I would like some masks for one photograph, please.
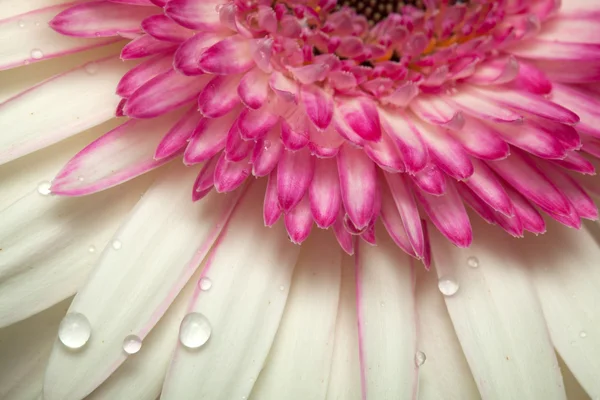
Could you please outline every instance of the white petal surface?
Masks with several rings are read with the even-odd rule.
[[[538,293],[554,345],[565,362],[586,391],[594,399],[600,397],[600,383],[598,379],[600,368],[600,309],[598,305],[598,292],[600,285],[600,250],[598,244],[585,228],[579,231],[563,227],[555,223],[549,223],[548,233],[533,240],[526,246],[521,246],[520,251],[531,266],[533,280]]]
[[[10,400],[33,399],[41,395],[44,370],[54,342],[59,323],[68,307],[70,300],[66,300],[39,314],[6,328],[0,329],[0,398]]]
[[[418,350],[424,352],[427,361],[419,368],[419,400],[459,399],[464,400],[479,399],[480,396],[455,333],[443,298],[437,287],[437,276],[434,270],[427,271],[417,262],[415,266],[417,275],[416,297],[418,317]]]
[[[281,323],[271,350],[267,364],[261,373],[250,398],[255,399],[267,399],[290,398],[318,400],[326,397],[332,358],[337,313],[340,294],[342,252],[331,233],[321,230],[316,230],[302,247],[301,255],[295,270],[289,296]]]
[[[17,67],[49,58],[62,56],[87,49],[114,43],[122,39],[118,37],[86,39],[62,35],[54,31],[48,24],[51,19],[68,7],[62,6],[55,6],[12,17],[7,19],[0,19],[0,70]]]
[[[131,66],[114,57],[94,64],[93,74],[84,66],[50,79],[0,105],[0,163],[6,162],[57,142],[113,118],[119,100],[114,91],[119,79]]]
[[[363,399],[379,400],[416,399],[418,371],[414,361],[416,350],[416,316],[414,294],[414,268],[411,261],[391,240],[387,234],[379,234],[378,245],[373,247],[361,242],[357,254],[357,298],[359,337],[363,382]]]
[[[538,300],[528,274],[527,265],[523,265],[513,253],[517,239],[508,237],[502,230],[477,220],[479,227],[473,236],[477,238],[470,249],[460,249],[453,246],[437,232],[432,231],[432,246],[438,277],[452,280],[460,285],[457,293],[444,298],[456,332],[480,393],[484,399],[566,399],[564,389],[557,361]],[[479,266],[475,269],[468,265],[468,257],[476,257]]]
[[[344,254],[342,264],[342,280],[334,343],[334,348],[327,396],[327,400],[361,400],[360,367],[358,340],[356,298],[356,289],[354,259]]]
[[[30,316],[74,294],[83,284],[105,245],[148,185],[150,181],[146,178],[101,194],[79,199],[45,195],[50,179],[75,150],[82,145],[82,140],[71,140],[66,143],[58,145],[37,154],[0,167],[0,179],[3,189],[0,195],[0,246],[0,326],[5,326]],[[89,140],[95,136],[95,131],[82,135],[82,139]]]
[[[18,1],[8,0],[0,0],[0,19],[10,18],[11,17],[33,11],[39,9],[59,5],[68,2],[64,0],[22,0]]]
[[[188,349],[179,344],[170,367],[161,398],[178,400],[193,399],[220,400],[240,399],[248,397],[264,364],[272,344],[283,313],[300,247],[289,243],[281,223],[272,228],[264,228],[260,211],[264,194],[264,184],[253,184],[233,215],[230,223],[216,246],[204,270],[203,276],[213,281],[209,291],[198,291],[188,311],[201,313],[208,318],[212,327],[212,335],[204,346],[197,350]]]
[[[80,399],[100,385],[125,359],[121,344],[127,335],[135,334],[143,340],[171,303],[205,256],[227,220],[237,199],[235,194],[226,197],[210,195],[201,203],[191,203],[189,189],[192,185],[197,171],[177,163],[165,170],[136,206],[114,237],[113,245],[106,248],[87,284],[78,294],[71,305],[70,312],[79,312],[87,317],[92,327],[93,333],[85,348],[77,352],[69,351],[57,341],[48,366],[44,388],[45,400]]]
[[[161,319],[144,340],[139,353],[129,356],[125,362],[98,388],[85,400],[125,399],[146,400],[155,400],[160,394],[165,376],[177,341],[179,326],[186,313],[202,269],[198,268]]]

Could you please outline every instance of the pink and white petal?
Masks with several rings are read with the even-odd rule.
[[[438,289],[436,276],[434,271],[429,271],[416,267],[416,309],[418,314],[417,323],[417,333],[418,351],[425,353],[426,361],[419,369],[419,400],[455,399],[476,400],[481,398],[459,342],[456,335],[443,298]]]
[[[66,55],[117,42],[121,38],[102,38],[88,39],[64,36],[56,32],[48,26],[48,22],[59,12],[65,9],[65,5],[57,5],[33,10],[23,15],[18,15],[5,19],[0,18],[0,47],[3,51],[0,55],[0,70],[11,68],[47,59]],[[12,7],[8,4],[3,4],[1,8]]]
[[[162,160],[172,156],[180,151],[187,146],[188,141],[192,135],[203,116],[197,111],[196,107],[192,107],[165,133],[160,142],[156,148],[154,156],[155,160]]]
[[[57,341],[49,362],[44,385],[44,399],[82,399],[103,382],[127,358],[122,349],[122,342],[127,334],[135,334],[143,340],[165,312],[210,249],[229,217],[239,197],[234,195],[224,198],[217,195],[210,195],[201,203],[191,203],[187,190],[195,180],[196,170],[175,164],[162,174],[139,202],[113,238],[118,245],[106,248],[86,287],[78,293],[69,310],[84,314],[90,322],[93,332],[84,352],[71,352]],[[182,240],[192,237],[196,240]]]
[[[141,26],[145,32],[157,39],[170,42],[180,43],[188,39],[192,36],[193,32],[183,27],[164,15],[154,15],[145,19],[141,22]]]
[[[108,120],[112,118],[119,99],[113,92],[120,78],[131,65],[126,65],[116,58],[111,58],[99,61],[95,64],[96,72],[90,75],[84,66],[54,77],[0,104],[0,129],[3,133],[0,137],[0,163],[4,163],[60,141]],[[80,91],[84,86],[87,96],[73,96],[74,92]]]
[[[331,94],[320,88],[316,85],[303,85],[301,88],[301,98],[308,117],[318,129],[323,130],[329,126],[333,118],[334,104],[333,99]]]
[[[290,211],[304,196],[307,192],[312,181],[315,168],[315,158],[311,156],[307,149],[296,152],[285,150],[277,166],[277,189],[279,202],[284,213]]]
[[[344,221],[344,217],[343,210],[341,210],[336,221],[333,225],[333,231],[337,241],[342,249],[349,255],[354,255],[354,245],[355,243],[354,236],[349,233],[345,226]]]
[[[168,0],[165,7],[165,14],[182,26],[196,30],[207,31],[216,30],[221,28],[221,24],[217,7],[222,4],[222,0],[204,0],[200,2],[193,0]]]
[[[574,112],[580,117],[580,122],[576,125],[576,129],[591,136],[600,137],[600,112],[598,107],[600,107],[600,102],[594,94],[579,89],[571,85],[555,84],[551,95],[552,100],[568,108]]]
[[[207,160],[220,152],[225,147],[229,130],[238,130],[235,121],[236,114],[232,113],[223,117],[214,119],[202,118],[196,127],[187,147],[184,154],[184,163],[190,165]]]
[[[342,259],[340,296],[335,329],[335,336],[333,344],[333,353],[326,400],[361,400],[360,366],[358,342],[356,299],[355,266],[353,258],[344,255]]]
[[[276,125],[267,135],[265,138],[257,140],[251,156],[252,166],[252,172],[254,176],[259,177],[268,175],[277,165],[283,154],[284,150],[283,144],[279,138],[279,130]]]
[[[451,320],[480,393],[487,399],[523,398],[566,399],[562,379],[552,344],[550,340],[540,304],[528,275],[526,265],[522,265],[515,247],[519,239],[511,238],[500,230],[482,221],[478,221],[477,238],[470,249],[460,249],[453,246],[437,233],[432,233],[432,237],[437,274],[442,283],[450,282],[459,286],[456,293],[444,297]],[[475,257],[479,268],[468,267],[469,257]]]
[[[395,142],[403,158],[407,172],[415,173],[423,169],[427,163],[428,157],[427,149],[422,140],[420,134],[416,129],[413,124],[407,121],[407,115],[402,115],[390,109],[380,109],[379,114],[383,128]]]
[[[0,397],[7,399],[32,399],[41,397],[44,371],[60,322],[71,300],[66,300],[45,311],[26,320],[0,330],[0,352],[3,356],[0,360]]]
[[[446,190],[446,178],[444,173],[432,163],[431,163],[411,177],[412,181],[422,190],[427,193],[438,196],[443,194]]]
[[[422,96],[418,96],[410,102],[409,107],[420,119],[428,123],[438,125],[442,125],[451,129],[461,129],[464,123],[464,119],[459,108],[448,103],[438,96],[430,95],[426,95]]]
[[[347,145],[343,145],[337,158],[338,172],[342,197],[342,201],[347,214],[352,222],[359,230],[368,226],[374,216],[375,206],[375,193],[377,189],[377,179],[375,164],[360,150]]]
[[[55,16],[50,22],[50,27],[63,35],[88,38],[112,36],[116,36],[122,33],[141,32],[141,21],[151,15],[156,14],[159,10],[153,7],[139,7],[134,5],[114,3],[103,1],[88,1],[88,2],[76,5],[69,8]]]
[[[520,148],[533,155],[541,158],[550,159],[560,159],[565,157],[566,153],[566,148],[557,137],[558,135],[551,131],[544,129],[541,126],[529,121],[517,124],[508,124],[490,123],[490,127],[504,139],[508,143],[516,147]]]
[[[497,177],[489,168],[486,164],[479,160],[474,159],[472,160],[475,170],[473,174],[465,183],[478,197],[484,201],[495,210],[509,217],[514,216],[514,208],[509,196],[504,189],[501,183]]]
[[[268,177],[267,183],[267,187],[265,191],[265,195],[263,205],[263,217],[264,225],[268,227],[272,226],[277,222],[280,217],[282,212],[281,207],[279,203],[277,192],[277,171],[273,170]]]
[[[311,212],[310,202],[307,194],[306,193],[302,200],[284,215],[284,222],[288,236],[291,242],[299,245],[303,243],[309,236],[313,226],[313,218]]]
[[[414,267],[408,257],[402,253],[386,235],[382,235],[377,247],[367,246],[361,243],[356,256],[356,294],[359,336],[359,347],[361,363],[361,376],[363,399],[415,399],[417,394],[418,378],[418,370],[415,364],[415,357],[417,341],[414,283]]]
[[[343,98],[336,108],[342,117],[345,123],[361,138],[366,141],[378,141],[381,137],[381,126],[377,107],[373,101],[365,97]]]
[[[172,54],[166,54],[162,55],[159,55],[143,62],[128,71],[120,80],[116,89],[116,93],[121,97],[128,98],[145,83],[156,76],[171,69],[172,61]]]
[[[201,56],[205,49],[210,47],[225,37],[221,34],[212,32],[199,32],[192,37],[181,44],[174,55],[173,66],[176,70],[185,75],[201,75],[203,72],[198,64]]]
[[[381,192],[381,203],[380,214],[381,220],[387,232],[396,245],[407,254],[417,258],[417,256],[404,227],[404,223],[396,205],[387,183],[383,182],[380,186]]]
[[[269,107],[262,107],[260,110],[244,109],[240,114],[238,121],[239,128],[242,136],[245,140],[255,140],[263,138],[277,123],[279,120],[279,116],[274,113]]]
[[[336,164],[334,160],[328,159],[317,159],[315,162],[315,172],[309,187],[309,194],[311,210],[315,223],[321,228],[328,228],[334,223],[338,215],[341,204],[341,197],[340,186]]]
[[[197,77],[190,77],[182,75],[173,69],[160,74],[148,81],[132,94],[125,105],[124,112],[128,116],[136,118],[153,118],[162,115],[183,105],[194,99],[202,90],[211,78],[207,76]]]
[[[158,167],[169,161],[172,157],[158,161],[154,159],[155,150],[165,134],[182,114],[177,112],[150,121],[140,120],[131,120],[110,131],[84,148],[66,164],[53,180],[51,190],[56,194],[70,196],[81,196],[101,191],[120,184]]]
[[[466,152],[478,158],[488,160],[494,160],[506,158],[510,153],[510,146],[489,126],[483,123],[479,120],[471,117],[465,117],[465,126],[460,130],[447,131],[456,141],[460,143]]]
[[[598,253],[598,245],[591,232],[585,229],[577,231],[563,227],[556,223],[551,223],[548,233],[529,242],[527,246],[519,246],[520,253],[531,268],[532,280],[537,291],[554,346],[560,355],[591,398],[600,396],[600,384],[595,373],[600,367],[600,327],[595,323],[600,317],[598,308],[594,306],[594,299],[597,295],[597,288],[600,283],[600,272],[597,267]]]
[[[250,397],[261,399],[286,398],[291,392],[299,398],[325,400],[329,383],[334,346],[335,330],[340,296],[342,252],[332,235],[324,231],[314,233],[303,246],[300,257],[295,268],[288,299],[279,328],[270,352],[268,361],[262,370]]]
[[[493,101],[483,96],[471,86],[465,86],[448,97],[448,101],[467,113],[479,119],[495,121],[496,122],[512,122],[521,120],[522,116],[517,112],[500,105]]]
[[[580,42],[576,43],[571,43],[563,41],[541,40],[535,39],[526,41],[506,50],[515,55],[526,59],[541,60],[564,61],[597,61],[600,57],[600,45]]]
[[[165,376],[168,369],[174,345],[178,339],[180,322],[186,315],[189,303],[192,297],[202,271],[199,267],[157,324],[143,341],[141,351],[133,357],[129,357],[111,376],[85,399],[98,400],[123,398],[141,400],[149,400],[159,398]]]
[[[208,82],[198,97],[198,109],[205,117],[212,118],[222,117],[240,104],[240,98],[236,90],[239,84],[241,77],[240,75],[230,75],[226,76],[217,76]]]
[[[257,67],[255,67],[244,75],[239,84],[237,89],[237,93],[242,102],[248,107],[254,109],[258,109],[262,107],[267,100],[269,93],[269,75],[265,73]]]
[[[164,53],[169,53],[175,51],[177,48],[177,44],[159,40],[150,35],[144,34],[135,38],[124,46],[120,55],[121,59],[126,60],[137,59]]]
[[[201,393],[207,398],[218,400],[240,399],[249,396],[273,344],[284,310],[292,280],[293,271],[301,248],[290,243],[286,236],[281,224],[269,229],[264,228],[260,211],[264,189],[263,184],[253,184],[240,204],[206,264],[202,276],[211,280],[213,284],[209,291],[196,291],[195,296],[189,306],[189,312],[201,312],[210,322],[214,333],[200,352],[191,352],[178,343],[162,392],[162,399],[193,400]],[[210,368],[211,374],[202,373]]]
[[[251,170],[248,160],[243,160],[239,162],[228,161],[224,152],[220,156],[215,168],[214,177],[214,184],[215,188],[218,193],[225,193],[233,191],[242,185],[250,174]]]
[[[211,46],[202,53],[199,59],[199,65],[202,71],[212,74],[222,75],[242,73],[246,72],[252,68],[255,64],[252,54],[250,44],[248,40],[239,35],[235,35],[224,39]]]

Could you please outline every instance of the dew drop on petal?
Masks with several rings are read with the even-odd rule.
[[[90,247],[89,245],[88,252],[91,253],[95,253],[96,249],[96,247],[92,245]]]
[[[209,340],[211,333],[211,327],[207,318],[202,314],[194,312],[186,315],[182,321],[180,326],[179,339],[182,345],[188,348],[193,349],[201,347]]]
[[[30,54],[31,56],[31,58],[38,60],[43,58],[44,56],[43,52],[39,49],[33,49]]]
[[[204,277],[200,279],[199,284],[199,288],[204,291],[209,291],[212,286],[212,281],[208,278]]]
[[[472,268],[478,268],[479,266],[479,260],[475,257],[468,257],[467,260],[467,265]]]
[[[450,296],[455,295],[459,288],[459,283],[454,280],[448,277],[441,277],[438,281],[438,287],[441,293],[446,296]]]
[[[417,351],[415,354],[415,363],[417,367],[419,367],[423,365],[425,363],[426,359],[426,355],[425,353],[421,351]]]
[[[284,291],[285,289],[285,288],[282,284],[279,288],[280,291]]]
[[[19,27],[20,28],[24,28],[26,25],[24,21],[20,20],[17,23]]]
[[[51,183],[48,181],[44,181],[39,184],[37,189],[39,194],[46,196],[51,194]]]
[[[79,176],[78,179],[78,181],[83,182],[84,181],[84,177],[83,176]]]
[[[264,149],[267,150],[271,147],[271,141],[269,140],[265,140],[263,144],[264,145]]]
[[[93,75],[97,73],[98,71],[98,64],[94,62],[90,62],[84,66],[84,69],[88,74]]]
[[[91,335],[91,326],[87,318],[82,313],[72,312],[74,313],[69,313],[64,317],[59,326],[58,335],[60,342],[65,346],[71,349],[78,349],[84,346],[88,341]]]
[[[581,331],[579,334],[580,337],[583,338],[587,337],[587,333],[585,331]]]
[[[123,349],[126,353],[130,355],[135,354],[141,349],[142,345],[142,341],[138,336],[134,335],[129,335],[124,339],[123,344]]]
[[[118,250],[122,248],[122,242],[118,240],[114,240],[112,243],[112,245],[113,249]]]

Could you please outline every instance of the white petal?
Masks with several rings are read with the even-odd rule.
[[[548,233],[519,248],[531,266],[534,283],[538,293],[554,346],[584,388],[593,399],[600,397],[600,383],[598,376],[600,369],[600,309],[598,305],[598,292],[600,285],[600,250],[598,244],[586,229],[578,231],[560,226],[551,222],[548,227]]]
[[[414,294],[414,267],[410,259],[384,233],[378,236],[378,246],[372,247],[361,241],[357,256],[357,296],[358,318],[364,399],[377,400],[416,399],[418,372],[415,362],[416,344],[416,318]]]
[[[360,367],[358,341],[355,272],[354,259],[346,254],[343,258],[342,273],[342,281],[335,333],[334,348],[327,396],[327,400],[361,400]]]
[[[69,312],[83,313],[90,322],[93,332],[85,348],[77,352],[69,351],[57,341],[49,363],[44,386],[44,399],[80,399],[91,392],[109,376],[126,358],[122,350],[122,341],[129,334],[134,334],[143,339],[160,318],[200,263],[219,234],[237,200],[237,195],[224,196],[210,195],[201,203],[192,203],[189,192],[197,172],[176,162],[161,175],[136,206],[115,236],[113,246],[108,246],[85,286],[74,299]]]
[[[287,238],[280,222],[274,228],[265,228],[261,216],[262,199],[264,195],[264,184],[253,184],[234,214],[226,231],[219,241],[204,270],[203,276],[211,280],[212,286],[209,291],[198,291],[196,300],[190,304],[190,312],[199,312],[208,318],[212,327],[212,335],[206,344],[196,351],[188,349],[179,344],[169,370],[161,398],[178,400],[195,399],[226,400],[247,398],[264,364],[272,344],[284,310],[294,268],[299,252],[299,246],[292,245]]]
[[[59,324],[71,300],[67,300],[33,317],[6,328],[0,329],[0,398],[9,400],[33,399],[41,395],[44,370],[54,342]]]
[[[116,58],[96,62],[94,74],[90,74],[84,66],[53,78],[0,105],[0,163],[6,162],[50,145],[108,120],[114,116],[119,99],[113,92],[121,76],[132,66]]]
[[[160,394],[171,357],[177,341],[180,323],[186,313],[202,270],[199,267],[164,315],[143,341],[139,353],[131,355],[105,382],[90,395],[85,400],[127,399],[144,400],[155,400]]]
[[[432,231],[432,245],[438,277],[460,284],[457,294],[445,297],[446,304],[456,332],[482,397],[486,399],[565,399],[564,389],[557,361],[538,300],[528,275],[527,266],[518,261],[518,256],[514,254],[515,245],[520,239],[512,238],[496,227],[477,221],[480,227],[473,235],[477,238],[470,249],[458,249],[436,232]],[[468,265],[468,257],[477,257],[479,268],[473,268]]]
[[[0,70],[20,66],[54,57],[58,57],[88,49],[120,41],[120,37],[98,38],[91,39],[66,36],[56,32],[49,26],[50,20],[69,6],[56,6],[30,12],[22,15],[18,15],[8,19],[0,19],[0,58]]]
[[[558,356],[559,363],[564,382],[565,388],[567,395],[568,400],[589,400],[591,399],[587,394],[573,375],[569,368],[565,365],[563,360]]]
[[[15,1],[5,0],[1,0],[0,15],[0,19],[3,19],[15,16],[36,10],[61,4],[69,2],[65,0],[25,0]]]
[[[53,147],[34,156],[21,159],[0,168],[0,179],[3,183],[3,190],[0,196],[0,241],[0,326],[5,326],[30,316],[72,295],[81,287],[106,244],[149,183],[147,177],[115,189],[84,198],[67,198],[40,194],[50,185],[49,181],[57,170],[80,145],[81,139]],[[81,136],[89,140],[92,133]]]
[[[308,241],[303,245],[301,255],[295,270],[289,296],[281,323],[269,355],[269,359],[254,388],[251,398],[262,399],[272,399],[283,398],[293,393],[293,398],[314,400],[325,399],[331,366],[338,303],[340,295],[342,251],[330,232],[319,230],[312,234]]]
[[[418,350],[424,353],[426,357],[425,363],[419,368],[419,400],[459,399],[464,400],[479,399],[480,396],[455,333],[442,296],[437,287],[437,277],[434,271],[427,271],[417,263],[417,277],[416,296],[418,316]]]

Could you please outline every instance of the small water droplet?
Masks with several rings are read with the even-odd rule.
[[[209,340],[211,333],[211,327],[207,318],[202,314],[194,312],[186,315],[182,321],[180,326],[179,339],[182,345],[188,348],[193,349],[201,347]]]
[[[421,351],[417,351],[415,354],[415,363],[417,367],[419,367],[423,365],[425,363],[426,359],[426,355],[425,353]]]
[[[285,289],[285,288],[282,284],[279,288],[280,291],[284,291]]]
[[[90,62],[84,66],[84,69],[88,74],[93,75],[98,72],[98,64],[94,62]]]
[[[38,21],[36,21],[35,24],[36,27],[38,27],[42,24]]]
[[[381,307],[384,307],[385,306],[385,302],[381,301],[380,304]]]
[[[83,182],[84,181],[84,177],[83,176],[79,176],[78,179],[78,181]]]
[[[31,58],[38,60],[42,58],[43,58],[44,54],[43,53],[40,49],[33,49],[30,54],[31,56]]]
[[[468,257],[467,260],[467,265],[472,268],[478,268],[479,266],[479,260],[475,257]]]
[[[579,334],[580,337],[583,338],[587,337],[587,333],[585,331],[581,331]]]
[[[263,144],[264,145],[264,149],[267,150],[272,146],[270,145],[272,145],[270,140],[265,140]]]
[[[44,181],[39,184],[37,189],[39,194],[46,196],[51,194],[51,183],[48,181]]]
[[[135,354],[141,349],[142,345],[142,341],[138,336],[134,335],[129,335],[124,339],[123,344],[123,349],[126,353],[130,355]]]
[[[200,279],[199,284],[199,288],[204,291],[209,291],[212,286],[212,281],[208,278],[204,277]]]
[[[96,247],[92,245],[90,247],[89,245],[88,252],[93,253],[96,251]]]
[[[17,23],[19,27],[20,28],[24,28],[26,25],[24,21],[20,20]]]
[[[58,335],[60,342],[67,347],[71,349],[78,349],[84,346],[88,341],[91,335],[91,326],[87,318],[83,314],[75,312],[66,314],[59,326]]]
[[[450,296],[455,295],[459,288],[459,283],[454,280],[448,277],[441,277],[438,281],[438,287],[441,293],[446,296]]]
[[[114,240],[112,243],[112,245],[113,249],[118,250],[122,248],[122,242],[118,240]]]

